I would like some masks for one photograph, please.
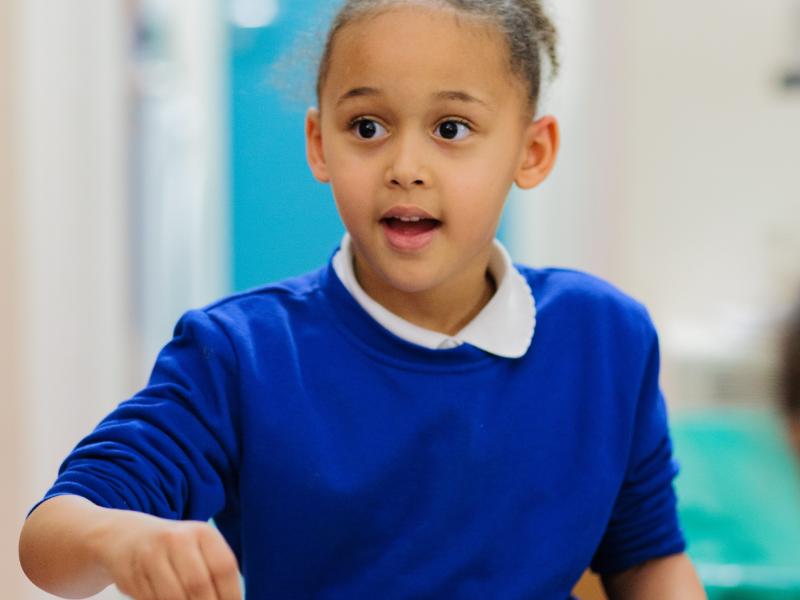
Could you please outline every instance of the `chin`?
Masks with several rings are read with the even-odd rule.
[[[420,276],[420,274],[408,273],[387,276],[385,280],[387,284],[397,291],[408,294],[418,293],[426,291],[435,286],[435,282],[430,277]]]

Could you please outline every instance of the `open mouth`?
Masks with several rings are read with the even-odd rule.
[[[442,222],[436,219],[414,216],[409,217],[386,217],[379,220],[382,224],[392,231],[402,235],[412,236],[426,233],[441,226]]]
[[[443,223],[439,220],[431,217],[415,216],[389,216],[379,219],[389,245],[396,250],[401,252],[414,251],[420,251],[432,242]]]

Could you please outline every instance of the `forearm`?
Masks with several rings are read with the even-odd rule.
[[[42,504],[27,518],[20,535],[19,556],[21,565],[25,573],[32,582],[44,590],[65,598],[85,598],[97,593],[112,583],[111,575],[100,564],[96,548],[96,539],[121,512],[100,507],[81,497],[69,495],[53,497]]]
[[[688,557],[684,553],[650,561],[621,573],[603,578],[603,583],[610,600],[706,600],[706,595],[702,585]]]

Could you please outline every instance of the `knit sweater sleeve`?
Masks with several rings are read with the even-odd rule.
[[[235,489],[238,449],[235,412],[236,378],[235,354],[226,334],[207,311],[189,311],[178,322],[172,339],[159,354],[147,386],[115,409],[69,454],[60,467],[57,479],[44,498],[31,509],[51,497],[63,494],[79,494],[100,506],[140,511],[165,518],[207,520],[223,509]]]
[[[665,403],[658,384],[659,364],[659,352],[656,334],[648,319],[649,349],[635,412],[627,470],[603,538],[591,564],[593,570],[602,574],[617,573],[652,559],[682,552],[685,548],[685,542],[678,522],[676,497],[672,483],[679,469],[673,458]]]

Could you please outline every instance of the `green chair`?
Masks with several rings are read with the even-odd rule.
[[[698,570],[711,600],[777,600],[800,599],[800,462],[791,454],[780,419],[775,413],[766,410],[721,408],[694,412],[674,413],[672,420],[672,433],[676,457],[682,469],[676,481],[681,521],[689,544],[688,552]]]

